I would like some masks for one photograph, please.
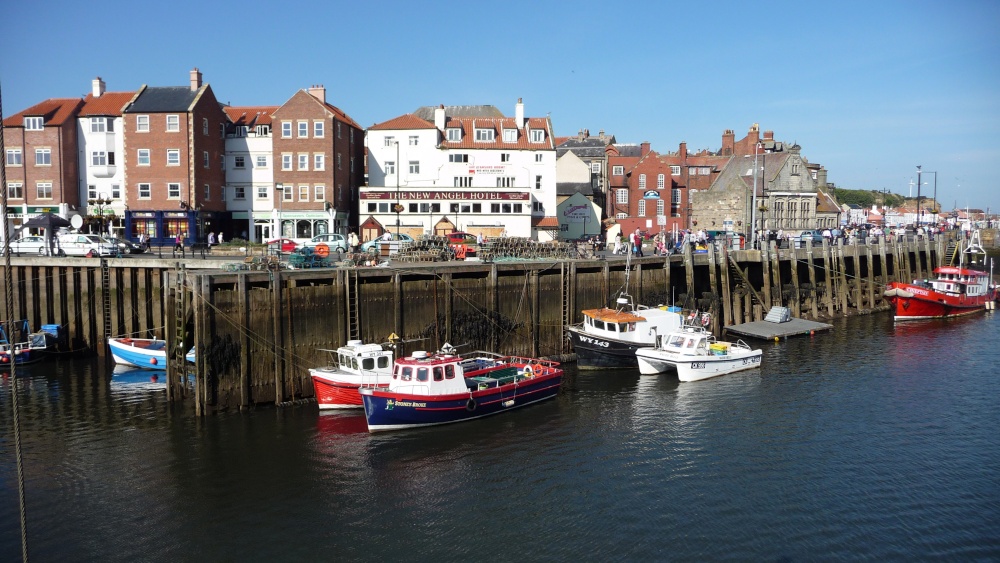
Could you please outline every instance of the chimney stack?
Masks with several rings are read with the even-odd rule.
[[[105,89],[106,86],[104,81],[100,77],[96,77],[92,82],[92,94],[94,98],[97,98],[104,94],[106,90]]]
[[[760,141],[760,137],[759,124],[755,123],[749,128],[747,137],[748,149],[754,149],[756,144]]]
[[[446,121],[445,109],[443,104],[440,104],[434,111],[434,124],[437,129],[443,131],[445,127]]]
[[[650,142],[646,141],[640,144],[641,150],[640,152],[640,156],[644,156],[648,154],[650,151]]]
[[[200,89],[202,85],[202,74],[196,66],[190,72],[190,91],[196,91]]]
[[[599,139],[602,141],[606,140],[605,139],[605,133],[603,129],[599,130]]]
[[[735,136],[735,132],[731,128],[724,131],[722,138],[722,143],[721,156],[730,156],[734,154]]]
[[[525,126],[524,109],[523,105],[522,98],[519,98],[517,103],[515,107],[515,123],[517,128],[520,129]]]
[[[681,142],[679,146],[679,151],[678,151],[680,159],[686,159],[688,154],[687,149],[686,142]]]
[[[325,104],[325,86],[321,85],[312,85],[307,89],[308,93],[321,102]]]

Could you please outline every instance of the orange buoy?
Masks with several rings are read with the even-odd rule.
[[[316,246],[314,250],[314,254],[322,258],[325,258],[329,256],[330,252],[329,246],[325,243],[321,243]]]
[[[156,358],[150,358],[149,363],[152,365],[157,365],[157,363],[158,363]]]

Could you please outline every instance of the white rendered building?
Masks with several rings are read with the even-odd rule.
[[[263,242],[277,237],[274,177],[274,169],[271,114],[278,106],[228,107],[224,108],[232,123],[228,126],[226,136],[226,185],[224,191],[226,207],[232,214],[235,233],[251,242]]]
[[[550,118],[525,118],[523,104],[519,99],[513,118],[504,116],[494,106],[475,106],[427,107],[373,126],[367,131],[368,185],[361,188],[359,203],[360,238],[370,240],[386,231],[414,236],[462,231],[493,237],[502,235],[524,237],[545,241],[557,238],[559,225],[556,216],[556,155]]]
[[[92,91],[85,99],[77,120],[77,133],[79,142],[80,202],[86,205],[86,213],[92,221],[84,229],[96,232],[99,228],[122,237],[122,219],[125,213],[125,181],[124,136],[122,124],[122,108],[135,96],[137,92],[105,92],[105,82],[99,77],[92,80]],[[96,219],[104,216],[103,224]]]

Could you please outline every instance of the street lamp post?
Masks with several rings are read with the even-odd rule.
[[[757,239],[757,235],[756,231],[757,227],[757,183],[758,157],[759,148],[763,145],[760,143],[756,143],[754,149],[754,166],[753,177],[751,220],[751,249],[756,248]]]
[[[99,234],[105,234],[105,219],[106,207],[110,205],[113,201],[107,194],[102,192],[97,198],[88,200],[88,205],[96,207],[96,217],[99,223]]]
[[[934,213],[934,220],[936,224],[938,220],[937,214],[940,210],[938,203],[936,199],[936,189],[937,171],[923,171],[923,173],[934,174],[935,179],[934,182],[934,186],[933,199],[935,212]]]
[[[395,174],[396,188],[396,203],[394,209],[396,213],[396,238],[399,239],[400,231],[400,224],[402,207],[400,201],[400,183],[399,179],[401,171],[400,150],[400,145],[399,141],[395,141],[396,151],[397,154]]]
[[[922,168],[919,164],[917,167],[918,178],[917,179],[918,192],[917,199],[917,226],[919,227],[923,221],[922,217],[923,213],[921,205],[921,180]]]

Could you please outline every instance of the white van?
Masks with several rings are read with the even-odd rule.
[[[105,242],[99,235],[78,233],[76,234],[64,234],[59,236],[58,243],[58,251],[59,255],[79,256],[90,256],[94,257],[115,255],[117,252],[113,245]]]

